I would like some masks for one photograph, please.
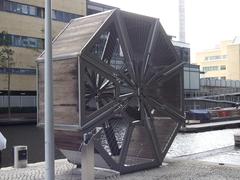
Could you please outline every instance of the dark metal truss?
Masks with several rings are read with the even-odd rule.
[[[178,59],[175,50],[163,29],[158,19],[141,16],[125,12],[116,9],[95,34],[83,50],[79,59],[80,69],[80,78],[81,88],[80,93],[81,101],[81,125],[84,131],[89,131],[97,127],[101,127],[101,131],[95,136],[95,149],[100,154],[110,167],[123,173],[131,172],[148,168],[160,166],[184,118],[182,116],[182,63]]]
[[[94,15],[74,20],[63,30],[54,42],[53,47],[54,60],[67,61],[68,65],[72,62],[76,63],[78,67],[73,70],[68,70],[72,81],[77,82],[76,94],[70,96],[79,98],[77,103],[73,104],[65,104],[61,101],[62,108],[69,106],[74,106],[77,116],[79,113],[79,120],[74,121],[75,132],[79,132],[79,136],[75,134],[79,141],[77,142],[71,142],[72,150],[76,145],[80,141],[78,137],[85,133],[98,129],[97,133],[94,137],[95,151],[103,158],[110,168],[125,173],[156,167],[162,164],[164,158],[175,137],[180,126],[183,121],[183,64],[178,58],[174,48],[169,38],[163,29],[158,19],[130,13],[118,9],[108,12]],[[58,142],[63,139],[63,147],[70,147],[64,137],[69,135],[70,130],[64,127],[69,119],[65,118],[66,122],[61,127],[62,136],[59,136]],[[64,95],[60,93],[59,98],[65,99]],[[68,91],[75,94],[75,88],[74,91]],[[40,59],[44,58],[43,53]],[[61,73],[58,67],[57,72]],[[76,77],[76,70],[78,74]]]

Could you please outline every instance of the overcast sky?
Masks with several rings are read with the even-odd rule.
[[[190,43],[191,47],[192,55],[192,61],[194,61],[194,55],[196,51],[200,51],[206,49],[212,48],[216,45],[223,40],[231,40],[236,36],[240,36],[240,0],[185,0],[186,28],[186,42]],[[106,4],[115,6],[128,11],[142,14],[159,18],[167,34],[177,36],[178,39],[178,0],[94,0],[94,1]]]

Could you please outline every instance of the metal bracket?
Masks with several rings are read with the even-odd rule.
[[[90,137],[93,137],[87,134],[89,133],[86,133],[86,136],[84,133],[84,142],[82,147],[81,164],[82,169],[81,178],[83,180],[94,180],[95,178],[94,167],[95,163],[94,158],[94,142],[93,138]]]

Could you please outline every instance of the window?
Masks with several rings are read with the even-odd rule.
[[[8,1],[9,5],[9,10],[13,12],[20,13],[20,8],[18,4],[17,3],[9,2]]]
[[[227,77],[223,76],[219,78],[222,80],[226,80],[226,78]]]
[[[28,39],[29,38],[25,37],[20,38],[22,39],[22,47],[28,47]]]
[[[221,65],[220,68],[220,70],[226,70],[226,65]]]
[[[34,38],[28,38],[28,43],[29,47],[36,48],[38,48],[38,39]]]
[[[37,12],[37,8],[32,6],[29,6],[29,15],[36,16],[38,16]]]
[[[227,58],[227,55],[219,55],[215,56],[206,56],[205,59],[207,61],[218,60],[222,60]]]
[[[101,11],[96,10],[92,9],[89,9],[88,7],[87,11],[87,15],[95,14],[101,12]]]
[[[52,13],[52,17],[55,21],[56,20],[64,22],[68,22],[72,19],[80,17],[80,15],[69,13],[61,11],[55,10],[53,10]]]
[[[11,44],[12,39],[11,35],[7,34],[8,35],[1,33],[0,34],[0,45],[7,45]]]
[[[12,36],[12,45],[15,46],[21,47],[21,37],[19,36]]]
[[[208,67],[203,67],[203,71],[205,72],[212,71],[218,71],[219,70],[219,66],[206,66]]]
[[[56,19],[56,11],[54,10],[52,10],[52,19]]]
[[[63,20],[63,13],[59,11],[55,11],[56,16],[56,20]]]
[[[33,6],[19,3],[10,1],[4,1],[0,0],[0,10],[3,10],[16,13],[21,14],[34,16],[41,17],[41,10],[43,10],[43,8]]]
[[[220,78],[216,77],[208,77],[205,79],[212,80],[218,80]]]
[[[28,6],[26,5],[22,5],[22,13],[24,14],[28,14],[29,13],[28,8]]]
[[[34,69],[18,68],[6,68],[0,67],[0,74],[7,74],[9,72],[12,74],[28,75],[34,75],[36,74],[36,70]]]
[[[3,0],[0,0],[0,10],[3,10]]]

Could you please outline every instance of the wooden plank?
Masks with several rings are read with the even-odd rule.
[[[71,131],[55,130],[55,142],[56,146],[60,149],[71,150],[75,151],[79,151],[81,145],[83,141],[83,135],[81,131]]]
[[[112,13],[110,12],[106,12],[101,14],[90,17],[92,18],[86,17],[80,18],[73,21],[71,23],[65,31],[58,38],[53,44],[53,57],[58,56],[62,56],[67,54],[78,53],[79,53],[86,44],[92,37],[94,34],[108,17]]]
[[[53,89],[54,97],[53,101],[54,115],[54,123],[56,124],[75,125],[79,125],[78,110],[78,84],[77,59],[66,59],[68,60],[53,61]],[[44,123],[44,63],[40,63],[39,66],[39,108],[38,113],[39,123]]]

